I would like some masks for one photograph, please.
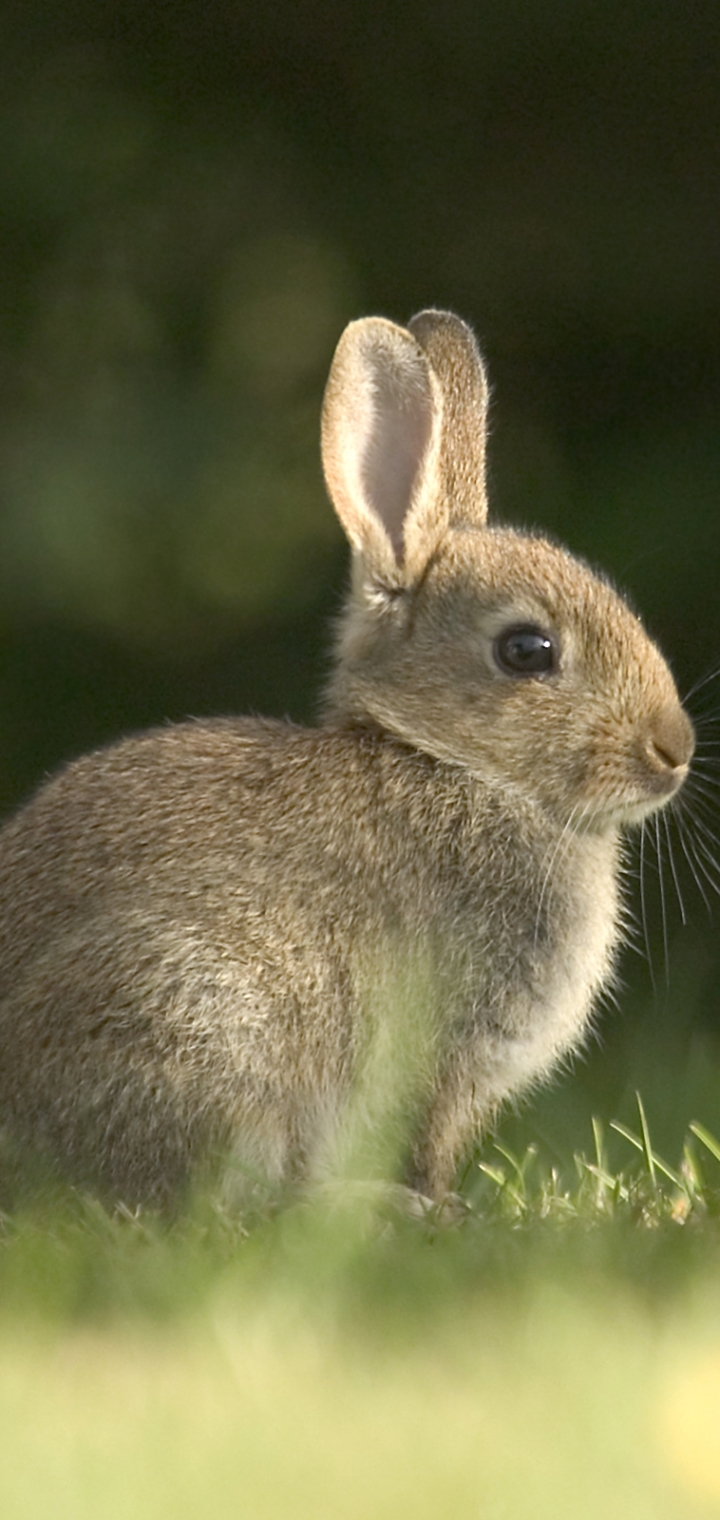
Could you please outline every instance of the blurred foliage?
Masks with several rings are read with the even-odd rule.
[[[304,227],[295,158],[262,127],[236,144],[198,140],[179,123],[176,135],[163,131],[150,102],[118,89],[99,59],[72,54],[46,61],[30,89],[8,106],[7,176],[20,208],[18,246],[44,223],[45,245],[30,279],[23,266],[25,310],[7,347],[7,380],[12,380],[3,447],[2,589],[7,610],[50,611],[152,649],[214,637],[222,619],[273,612],[285,601],[303,604],[319,552],[334,530],[322,500],[316,445],[317,393],[347,307],[347,263],[332,243]]]
[[[321,390],[335,339],[349,317],[378,310],[401,320],[425,304],[452,306],[477,326],[495,385],[491,466],[496,513],[552,531],[625,584],[665,646],[685,688],[718,663],[720,296],[717,253],[720,31],[714,0],[679,8],[675,1],[453,0],[447,5],[381,0],[167,3],[0,0],[0,702],[3,730],[0,801],[9,806],[61,758],[131,727],[189,713],[245,708],[310,715],[343,574],[343,541],[322,491],[317,442]],[[717,1018],[715,970],[706,977],[702,1015]]]

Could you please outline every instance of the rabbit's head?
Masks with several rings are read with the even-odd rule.
[[[323,411],[323,460],[328,489],[353,550],[352,586],[340,631],[337,665],[329,692],[330,712],[339,721],[373,724],[426,753],[511,789],[551,810],[561,822],[598,830],[636,821],[671,798],[686,776],[694,745],[692,725],[682,709],[670,670],[638,619],[609,584],[568,553],[537,536],[487,526],[485,471],[487,382],[472,332],[454,315],[429,310],[413,318],[407,330],[377,318],[352,323],[341,337],[329,376]]]

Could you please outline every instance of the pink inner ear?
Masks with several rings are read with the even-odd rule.
[[[410,382],[402,391],[395,374],[380,374],[373,379],[372,418],[362,455],[361,468],[362,490],[368,505],[380,519],[391,541],[397,562],[402,565],[405,551],[404,534],[405,522],[414,497],[414,487],[431,441],[433,422],[433,396],[428,382],[418,384],[416,375],[403,377]]]

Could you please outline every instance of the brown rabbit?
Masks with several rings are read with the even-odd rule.
[[[610,587],[567,553],[535,536],[487,527],[484,474],[487,386],[471,330],[455,316],[428,310],[402,328],[379,318],[352,323],[339,341],[323,406],[323,458],[330,495],[353,549],[353,570],[324,724],[315,730],[255,718],[190,722],[130,739],[76,761],[46,785],[0,834],[0,1122],[16,1144],[48,1155],[72,1179],[92,1183],[128,1203],[168,1204],[211,1154],[224,1154],[241,1174],[286,1186],[323,1174],[360,1124],[371,1170],[373,1129],[388,1124],[404,1154],[404,1179],[435,1200],[451,1187],[459,1160],[505,1098],[545,1075],[584,1038],[595,999],[611,977],[620,931],[618,880],[622,830],[673,798],[687,773],[695,741],[668,668],[635,615]]]

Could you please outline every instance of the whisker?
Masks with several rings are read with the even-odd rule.
[[[678,900],[682,924],[686,926],[687,920],[685,909],[673,852],[669,821],[666,812],[662,816],[671,872]]]
[[[657,813],[654,820],[655,828],[655,839],[658,861],[658,874],[660,893],[665,979],[666,987],[669,986],[670,973],[669,968],[669,954],[668,931],[666,898],[663,869],[659,815]]]
[[[709,915],[711,916],[711,907],[698,868],[690,851],[686,837],[686,830],[682,816],[678,813],[678,833],[682,849],[689,868],[696,885],[704,902]]]
[[[714,816],[718,816],[718,804],[719,798],[718,789],[714,782],[708,782],[708,778],[699,778],[693,775],[682,799],[684,806],[694,806],[696,799],[700,799],[700,804]]]
[[[718,870],[717,862],[704,845],[696,836],[689,835],[689,841],[692,852],[698,867],[715,894],[720,894],[720,876],[714,875]]]
[[[647,820],[643,819],[641,825],[639,855],[639,877],[642,931],[653,993],[657,996],[657,987],[654,969],[649,935],[645,879]]]
[[[692,821],[699,834],[703,836],[704,840],[708,842],[707,847],[711,854],[711,848],[720,849],[720,842],[715,834],[708,826],[700,815],[696,814],[692,819]],[[720,863],[716,862],[720,870]]]
[[[717,835],[706,821],[702,811],[703,803],[693,807],[692,812],[687,814],[687,818],[694,832],[702,836],[706,841],[709,848],[716,850],[720,847]]]
[[[702,779],[695,774],[691,779],[692,784],[691,791],[692,796],[699,795],[717,805],[718,796],[716,787],[707,784],[704,778]]]
[[[691,774],[686,784],[686,790],[695,791],[699,785],[709,786],[712,794],[717,800],[718,794],[716,777],[706,774],[717,762],[717,758],[713,755],[700,755],[694,760]]]
[[[537,906],[535,922],[534,950],[537,951],[541,916],[544,903],[551,879],[553,870],[560,856],[563,845],[569,844],[574,824],[586,816],[587,808],[581,809],[577,806],[571,812],[558,837],[548,852],[543,863],[543,878]]]
[[[717,795],[714,789],[711,794],[704,788],[696,797],[694,790],[685,800],[692,816],[698,815],[704,829],[711,837],[716,838],[712,829],[702,821],[703,815],[707,815],[714,819],[718,818]]]
[[[713,723],[717,724],[720,720],[720,714],[714,708],[709,710],[697,712],[693,715],[693,720],[696,725],[703,725]]]
[[[712,890],[714,895],[720,894],[720,884],[711,873],[702,858],[698,855],[696,850],[691,846],[693,849],[693,854],[696,861],[698,869],[704,877],[708,885]]]
[[[698,849],[703,857],[720,879],[720,864],[712,851],[702,838],[696,837],[695,841]]]
[[[687,705],[697,694],[720,676],[720,665],[700,679],[688,690],[683,699],[683,705]]]

